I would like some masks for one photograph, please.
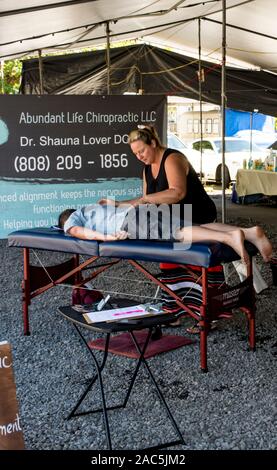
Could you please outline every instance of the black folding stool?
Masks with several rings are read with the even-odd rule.
[[[167,442],[163,444],[146,448],[149,449],[159,449],[180,444],[186,444],[161,391],[144,356],[148,344],[153,330],[158,325],[170,323],[176,320],[176,316],[172,314],[165,314],[146,317],[140,319],[112,322],[105,322],[88,324],[80,313],[70,306],[63,306],[58,308],[58,312],[62,314],[66,319],[72,322],[82,341],[84,343],[92,358],[96,369],[96,373],[72,410],[66,419],[79,416],[102,411],[103,415],[108,448],[112,450],[110,431],[107,411],[120,408],[125,408],[126,406],[141,364],[143,364],[151,381],[154,386],[159,398],[165,409],[173,427],[178,435],[178,440]],[[123,403],[115,406],[107,407],[104,388],[102,378],[102,374],[106,361],[108,353],[110,336],[112,333],[123,332],[129,332],[139,356],[126,396]],[[106,335],[105,346],[101,363],[97,358],[93,351],[89,346],[79,327],[83,327],[92,331],[102,332]],[[77,410],[83,401],[98,378],[102,401],[102,408],[78,412]],[[147,329],[148,333],[144,344],[141,349],[136,338],[133,331]]]

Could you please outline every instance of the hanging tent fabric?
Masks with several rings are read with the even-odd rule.
[[[141,92],[145,94],[160,94],[180,96],[193,99],[199,99],[198,76],[198,60],[152,46],[144,44],[110,49],[111,94],[119,95],[128,92]],[[42,61],[44,94],[105,94],[107,89],[107,71],[105,50],[50,57],[45,57]],[[277,83],[275,75],[261,71],[242,70],[232,67],[226,67],[226,83],[227,107],[248,111],[258,108],[260,113],[276,115],[277,103]],[[220,97],[221,65],[202,61],[202,67],[204,71],[204,80],[202,84],[202,100],[220,105]],[[31,59],[23,62],[21,93],[26,94],[39,94],[39,59]]]

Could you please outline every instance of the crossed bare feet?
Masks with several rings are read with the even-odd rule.
[[[250,228],[244,229],[245,233],[246,239],[256,246],[262,256],[264,261],[267,262],[271,261],[272,255],[272,246],[269,240],[266,236],[262,228],[258,226],[255,226]]]

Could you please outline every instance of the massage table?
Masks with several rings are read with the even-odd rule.
[[[23,248],[23,262],[24,270],[22,286],[23,294],[23,318],[25,335],[30,334],[28,308],[33,298],[59,284],[66,283],[79,287],[96,277],[100,273],[110,268],[122,260],[126,260],[136,269],[175,299],[176,303],[183,308],[186,313],[199,322],[200,332],[200,363],[202,371],[207,371],[207,339],[210,322],[219,317],[220,313],[237,307],[247,316],[249,331],[249,345],[251,350],[255,350],[255,295],[253,287],[252,266],[246,280],[232,287],[226,285],[220,289],[210,289],[207,280],[207,272],[208,268],[238,260],[239,256],[229,246],[219,243],[193,243],[189,249],[174,249],[174,243],[169,241],[128,240],[112,242],[102,242],[78,239],[67,235],[54,228],[34,228],[15,231],[8,235],[8,243],[9,247]],[[200,314],[191,308],[165,284],[156,277],[142,264],[143,262],[174,263],[185,267],[186,265],[197,266],[201,267],[202,303],[200,309]],[[68,261],[50,267],[40,266],[31,266],[30,261],[30,249],[69,253],[73,255]],[[251,243],[245,242],[246,248],[251,258],[258,252]],[[83,274],[89,267],[95,270],[85,278]],[[95,261],[100,261],[104,263],[94,268]],[[86,256],[85,261],[80,261],[80,255]]]

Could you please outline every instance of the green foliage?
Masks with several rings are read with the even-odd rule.
[[[0,94],[17,94],[19,91],[21,75],[22,64],[20,60],[16,59],[17,60],[9,60],[4,62],[4,66],[1,66],[0,85]]]

